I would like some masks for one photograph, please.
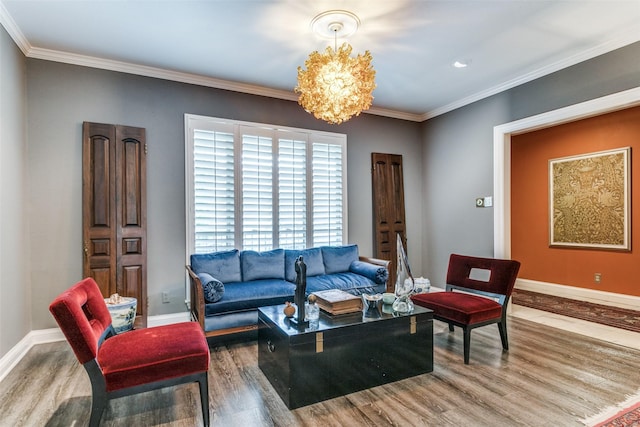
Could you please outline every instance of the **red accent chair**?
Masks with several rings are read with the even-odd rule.
[[[520,261],[488,258],[482,258],[452,254],[449,263],[447,277],[446,292],[436,292],[412,295],[412,300],[415,304],[433,310],[435,319],[448,323],[451,332],[455,324],[464,330],[464,363],[469,364],[470,342],[471,330],[486,325],[497,323],[502,343],[503,349],[508,351],[508,345],[506,315],[506,308],[514,286],[520,266]],[[489,276],[486,281],[471,277],[473,269],[482,270],[488,270]],[[473,272],[482,275],[483,272]]]
[[[198,323],[188,322],[135,330],[116,335],[111,323],[112,319],[98,285],[92,278],[86,278],[59,295],[51,304],[49,308],[72,348],[78,360],[85,368],[90,378],[92,389],[92,407],[89,426],[98,426],[108,401],[112,399],[185,383],[198,382],[200,394],[204,425],[209,427],[208,384],[208,373],[210,358],[208,343]]]

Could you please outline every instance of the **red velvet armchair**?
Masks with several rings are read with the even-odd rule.
[[[86,278],[58,296],[50,305],[50,310],[71,346],[78,360],[85,368],[90,378],[92,389],[92,407],[89,426],[98,426],[107,403],[111,399],[185,383],[197,382],[199,386],[204,425],[209,426],[208,387],[208,372],[210,360],[209,347],[200,326],[195,321],[135,330],[116,335],[111,324],[111,317],[98,286],[92,278]]]
[[[435,292],[415,295],[411,297],[415,304],[434,310],[434,318],[448,323],[450,332],[454,330],[454,325],[462,328],[464,333],[464,363],[469,364],[470,342],[471,330],[486,325],[497,323],[502,343],[503,349],[508,351],[508,344],[506,314],[507,305],[515,283],[520,266],[520,262],[513,260],[474,257],[452,254],[449,263],[447,277],[446,292]],[[478,278],[474,273],[478,273],[482,277]],[[484,280],[488,271],[489,277]]]

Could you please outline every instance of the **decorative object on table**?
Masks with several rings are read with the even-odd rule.
[[[359,26],[360,22],[357,16],[350,12],[342,10],[331,10],[315,16],[311,23],[312,30],[322,37],[334,39],[334,48],[327,47],[323,54],[314,50],[305,62],[306,71],[298,66],[298,82],[294,91],[300,94],[298,102],[308,112],[313,114],[316,118],[332,124],[339,124],[359,114],[371,106],[373,98],[372,93],[375,88],[375,71],[371,65],[372,57],[369,51],[354,58],[350,56],[352,48],[346,41],[338,48],[337,37],[345,38],[355,33]]]
[[[399,233],[397,235],[397,269],[395,289],[395,293],[396,299],[393,304],[394,311],[401,313],[407,313],[413,310],[414,305],[410,298],[414,290],[414,280],[411,274],[405,250]]]
[[[382,294],[382,298],[383,304],[388,305],[392,305],[395,300],[395,293],[392,293],[386,292]]]
[[[296,311],[295,307],[290,303],[292,302],[287,301],[286,303],[285,301],[285,306],[283,310],[284,313],[286,317],[290,318],[293,317]]]
[[[319,318],[319,307],[317,304],[317,298],[314,294],[310,294],[307,299],[306,314],[306,320],[310,321],[317,321]]]
[[[294,302],[297,308],[297,314],[295,319],[293,319],[298,325],[302,325],[306,322],[305,315],[306,286],[306,264],[304,263],[303,256],[299,256],[295,262],[296,282],[296,286],[294,298]]]
[[[631,201],[630,158],[630,147],[549,160],[549,218],[550,246],[631,251],[630,234],[631,221],[630,212]]]
[[[379,302],[382,298],[382,294],[369,294],[363,293],[362,296],[364,306],[367,310],[376,309],[377,311]]]
[[[320,309],[332,315],[337,315],[357,312],[362,311],[363,305],[361,298],[344,291],[336,289],[315,292],[317,303]]]
[[[112,325],[116,333],[124,332],[133,329],[133,326],[136,314],[137,304],[137,299],[132,297],[123,297],[116,293],[107,298],[104,299],[112,318]]]
[[[426,293],[430,291],[430,280],[426,278],[420,277],[418,278],[414,278],[414,293],[417,294],[422,293]]]

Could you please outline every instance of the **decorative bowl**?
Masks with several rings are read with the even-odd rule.
[[[382,296],[382,300],[384,304],[393,304],[393,303],[395,300],[395,294],[393,293],[383,293]]]
[[[362,297],[365,308],[368,309],[377,308],[378,302],[382,299],[382,295],[380,294],[372,294],[374,295],[366,294],[362,294]]]
[[[112,325],[116,333],[124,332],[133,329],[133,324],[135,319],[137,303],[137,299],[130,297],[118,297],[117,303],[113,303],[113,298],[104,299],[112,318]]]

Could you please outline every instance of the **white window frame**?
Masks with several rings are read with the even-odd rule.
[[[241,194],[241,159],[242,135],[241,129],[256,128],[256,135],[270,135],[274,143],[273,174],[276,187],[278,176],[278,159],[275,153],[276,142],[280,139],[287,139],[306,140],[307,165],[311,165],[312,148],[314,143],[341,145],[342,166],[342,244],[346,244],[348,235],[347,182],[347,139],[345,134],[334,133],[232,120],[189,114],[185,114],[185,185],[186,229],[186,264],[190,263],[190,255],[195,253],[194,159],[194,129],[234,133],[235,154],[235,195]],[[313,222],[312,217],[313,203],[312,168],[307,166],[307,246],[313,246]],[[242,223],[242,205],[239,197],[235,197],[235,244],[237,249],[242,249],[242,238],[241,227],[236,226]],[[274,248],[279,247],[277,232],[279,223],[277,191],[274,191]],[[187,296],[189,295],[188,282],[187,284]]]

